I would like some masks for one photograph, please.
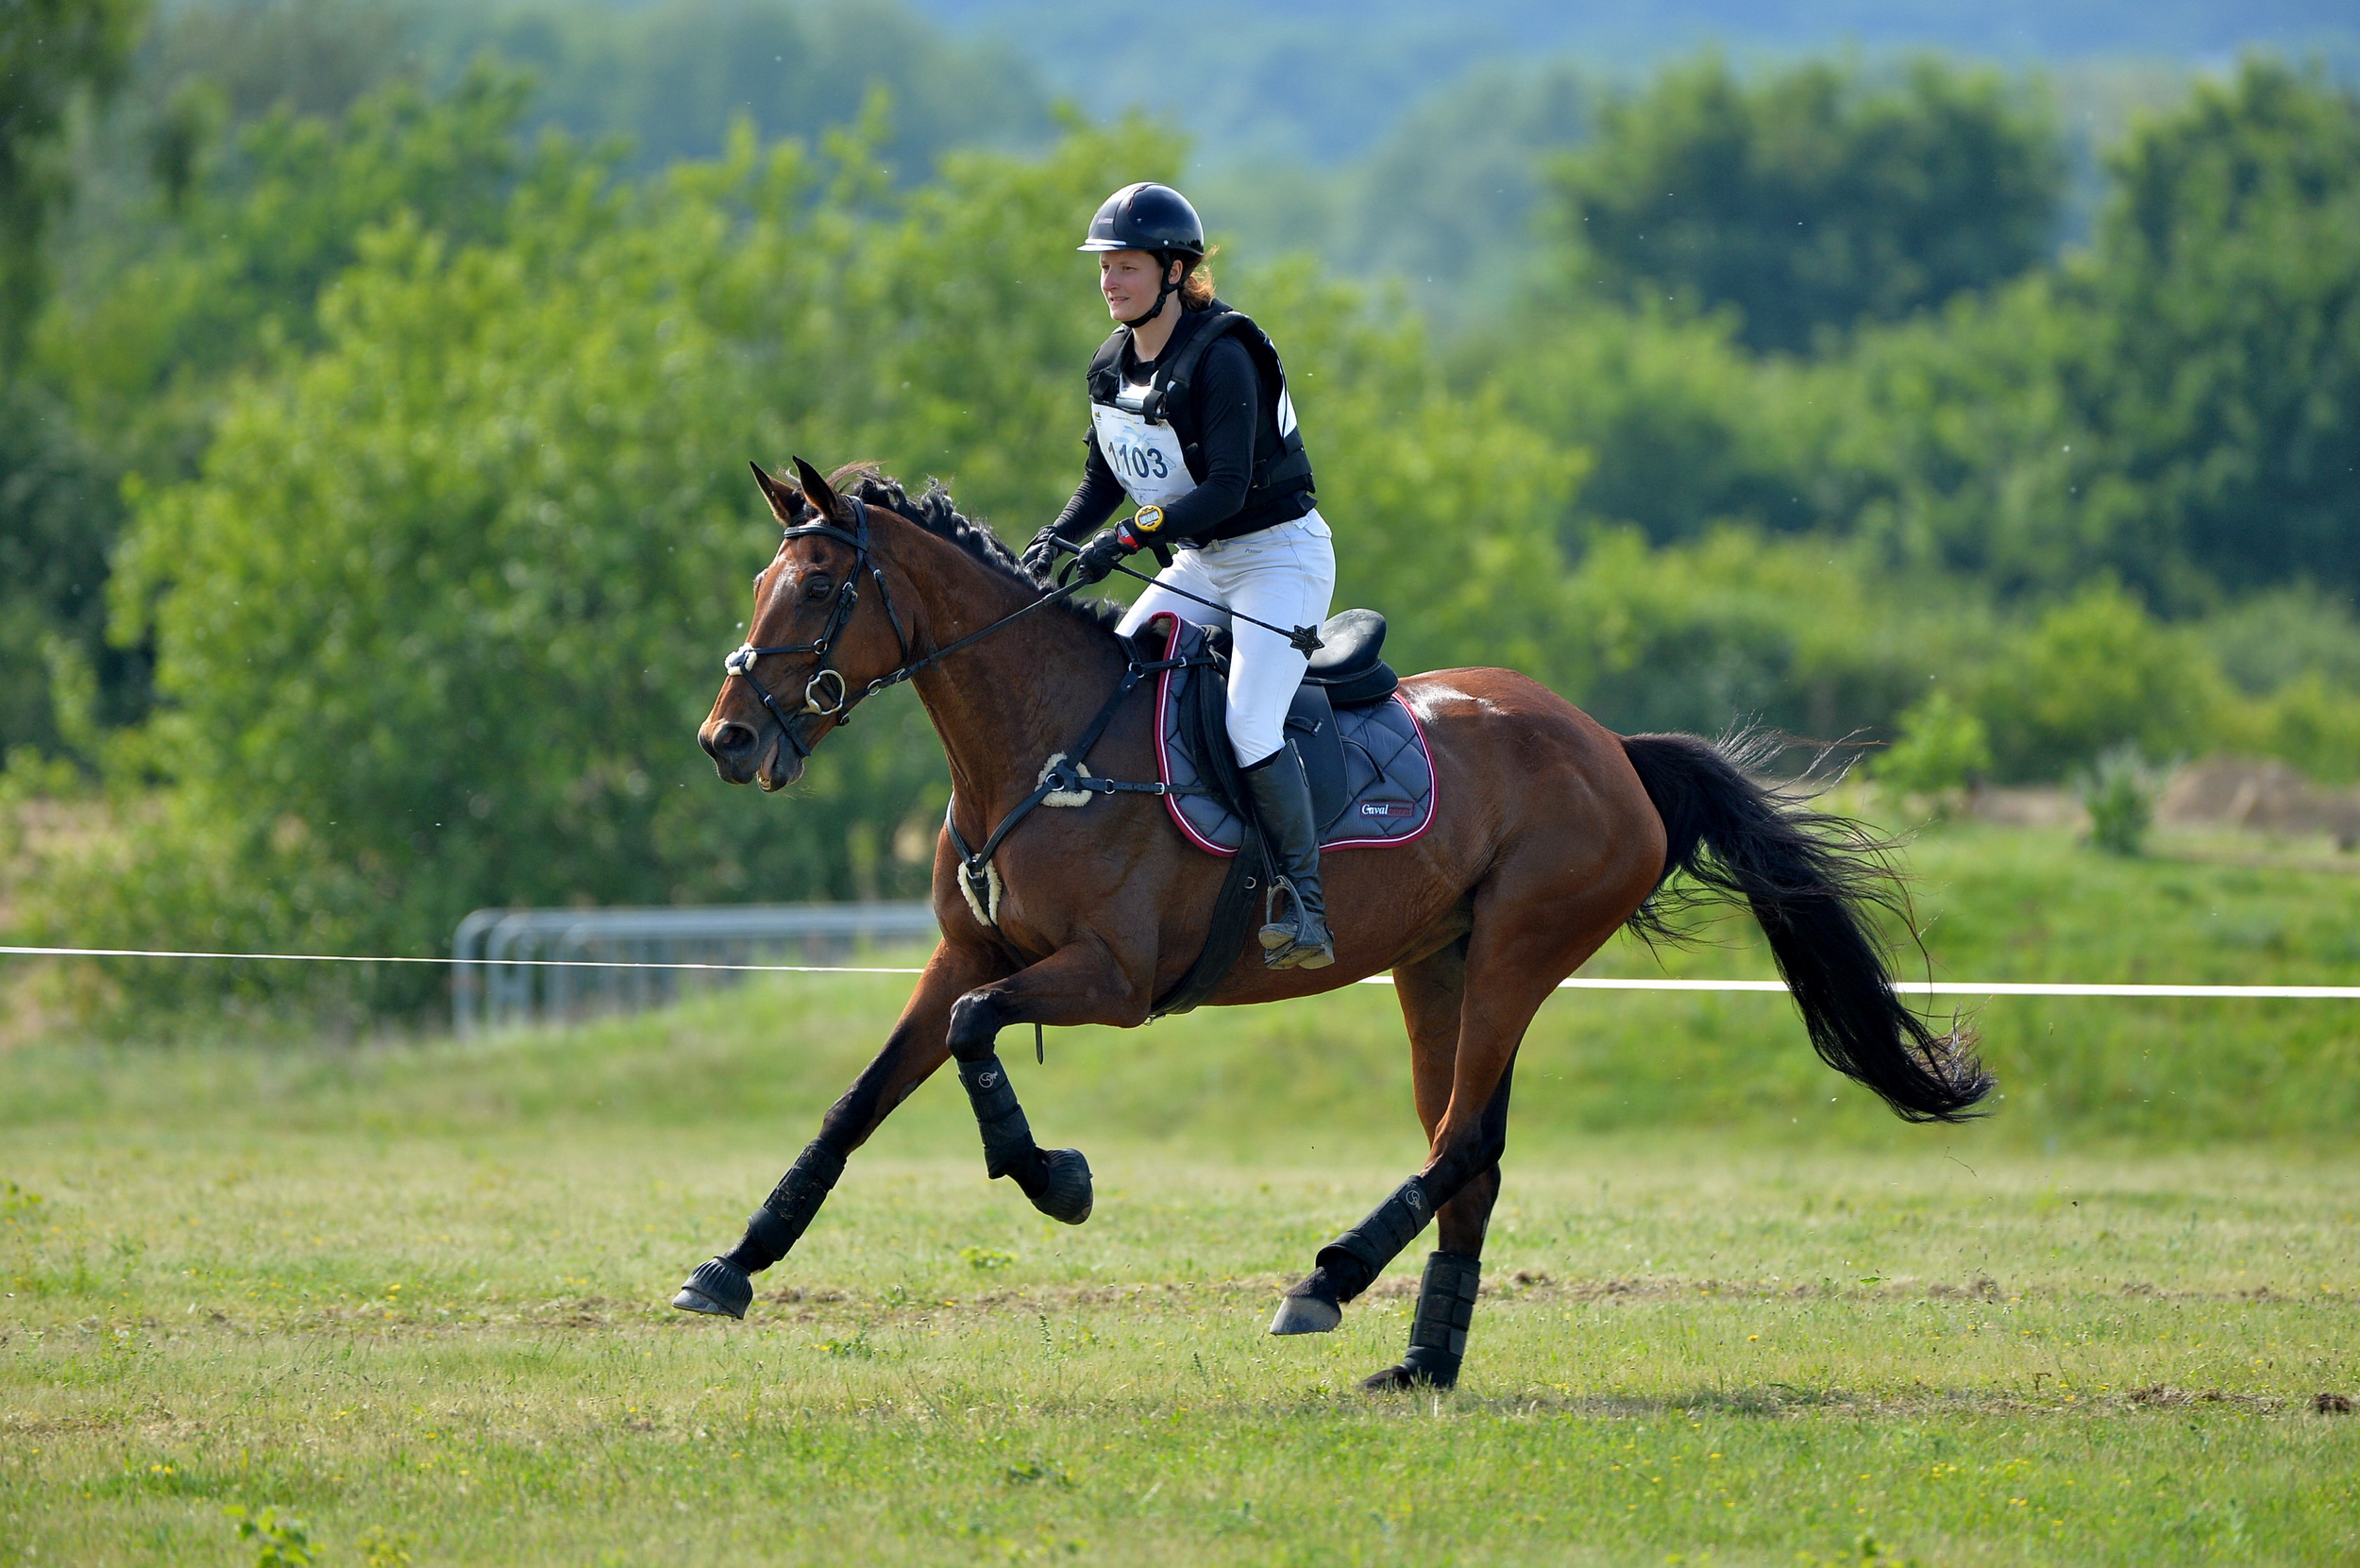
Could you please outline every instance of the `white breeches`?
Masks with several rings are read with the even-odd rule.
[[[1315,510],[1302,518],[1233,540],[1174,550],[1174,560],[1139,597],[1120,624],[1124,635],[1138,632],[1155,614],[1172,613],[1193,624],[1229,628],[1233,639],[1225,723],[1240,767],[1252,765],[1276,752],[1283,744],[1283,723],[1309,660],[1284,636],[1161,588],[1166,582],[1276,627],[1320,626],[1327,616],[1336,576],[1331,531]]]

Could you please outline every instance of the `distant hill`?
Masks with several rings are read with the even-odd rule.
[[[1415,301],[1447,328],[1498,308],[1541,259],[1533,228],[1542,159],[1582,139],[1598,96],[1674,58],[1718,47],[1740,65],[1857,52],[1872,62],[1927,49],[2047,76],[2075,173],[2060,241],[2085,236],[2101,186],[2099,155],[2135,112],[2175,102],[2192,74],[2226,65],[2249,48],[2325,59],[2337,74],[2360,77],[2360,11],[2347,0],[1663,0],[1575,7],[1559,0],[1464,0],[1445,8],[1415,0],[1203,0],[1146,39],[1132,12],[1084,0],[904,0],[966,40],[1002,45],[1093,116],[1142,108],[1186,129],[1195,147],[1188,182],[1212,225],[1250,259],[1308,249],[1347,273],[1402,280]]]
[[[967,145],[1038,148],[1055,136],[1049,93],[1031,64],[1006,42],[947,25],[900,0],[161,0],[119,116],[150,116],[195,81],[233,125],[281,108],[331,116],[390,77],[413,75],[446,87],[485,53],[530,72],[537,88],[524,121],[528,133],[551,126],[586,140],[624,137],[639,170],[719,153],[732,120],[744,115],[763,138],[811,137],[856,119],[872,87],[891,95],[891,135],[882,152],[903,179],[926,178],[941,153]]]
[[[1254,157],[1339,162],[1372,148],[1410,104],[1475,65],[1569,54],[1595,71],[1626,72],[1716,41],[1737,55],[1822,53],[1854,44],[1871,53],[1929,47],[2017,64],[2132,58],[2191,65],[2218,64],[2255,44],[2360,66],[2360,12],[2347,0],[1675,0],[1572,7],[1559,0],[1463,0],[1445,8],[1416,0],[1210,0],[1172,11],[1147,42],[1138,19],[1155,14],[1083,0],[912,0],[918,8],[964,31],[1006,41],[1057,90],[1101,114],[1138,105],[1170,116],[1194,133],[1209,163]]]

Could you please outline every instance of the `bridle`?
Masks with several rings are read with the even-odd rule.
[[[844,724],[852,706],[1087,585],[1079,577],[967,635],[915,658],[885,578],[872,554],[868,509],[858,497],[843,497],[853,515],[850,531],[826,522],[787,527],[784,538],[824,537],[845,544],[854,551],[855,563],[836,591],[826,626],[815,642],[786,645],[742,645],[724,659],[728,676],[746,681],[781,728],[784,743],[804,760],[814,749],[797,733],[792,719],[812,715]],[[1205,786],[1094,777],[1083,765],[1126,700],[1152,674],[1210,659],[1201,652],[1159,661],[1128,654],[1126,673],[1075,744],[1048,760],[1035,787],[989,832],[980,849],[970,845],[957,825],[955,798],[946,805],[945,830],[960,862],[964,892],[979,924],[997,926],[1002,886],[991,857],[1019,823],[1054,796],[1069,796],[1055,804],[1086,804],[1091,796],[1138,793],[1160,796],[1211,794]],[[834,650],[856,609],[862,574],[873,580],[899,643],[902,663],[854,692],[832,661]],[[805,685],[803,708],[792,717],[752,673],[756,660],[773,654],[816,654],[819,662]],[[1308,653],[1321,646],[1316,628],[1299,628],[1293,632],[1256,622],[1292,639]]]
[[[798,734],[792,719],[807,717],[832,717],[840,728],[854,706],[1047,604],[1068,596],[1085,584],[1070,582],[952,643],[913,659],[909,636],[892,600],[888,582],[872,554],[868,507],[857,497],[839,497],[852,512],[852,527],[849,530],[826,522],[786,527],[783,538],[824,537],[842,543],[854,551],[855,563],[836,590],[826,625],[816,641],[801,644],[758,646],[744,644],[724,658],[726,675],[745,681],[781,729],[784,743],[802,760],[812,755],[813,747]],[[857,607],[863,573],[875,582],[878,597],[894,630],[902,662],[893,669],[870,681],[855,692],[833,662],[834,649]],[[752,672],[759,658],[786,654],[816,654],[819,662],[805,685],[802,707],[792,717]]]
[[[806,683],[801,708],[794,717],[834,717],[840,726],[857,701],[892,682],[873,683],[855,699],[851,693],[843,673],[833,665],[834,649],[857,607],[861,575],[865,570],[874,581],[907,666],[909,645],[902,623],[893,605],[888,585],[871,555],[868,508],[857,497],[847,497],[854,522],[851,531],[825,522],[791,526],[784,530],[784,540],[820,536],[845,544],[854,551],[855,565],[837,587],[826,624],[818,639],[809,643],[760,646],[745,643],[724,658],[726,674],[745,681],[781,729],[785,743],[801,758],[809,758],[813,749],[798,733],[792,719],[772,692],[753,675],[757,660],[770,655],[817,654],[819,663]]]

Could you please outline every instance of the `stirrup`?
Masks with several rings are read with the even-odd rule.
[[[1324,943],[1307,943],[1303,940],[1303,909],[1290,879],[1273,875],[1265,901],[1265,922],[1258,933],[1266,969],[1276,970],[1300,968],[1314,969],[1327,967],[1335,962],[1332,935]],[[1283,891],[1291,911],[1291,919],[1282,922],[1276,917],[1276,901]]]

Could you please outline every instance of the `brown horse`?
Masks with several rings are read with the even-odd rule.
[[[1525,675],[1473,667],[1417,675],[1401,685],[1434,754],[1440,806],[1431,832],[1401,848],[1334,852],[1324,868],[1339,953],[1333,968],[1270,971],[1245,943],[1210,1002],[1231,1006],[1315,994],[1391,970],[1405,1016],[1429,1161],[1369,1216],[1319,1253],[1312,1273],[1284,1295],[1272,1332],[1323,1332],[1426,1223],[1440,1221],[1405,1360],[1367,1380],[1371,1388],[1454,1382],[1463,1355],[1488,1218],[1499,1189],[1511,1068],[1530,1019],[1555,987],[1627,921],[1646,927],[1675,872],[1749,902],[1820,1054],[1912,1120],[1959,1120],[1991,1087],[1961,1032],[1936,1034],[1897,1003],[1863,913],[1888,886],[1868,844],[1838,820],[1808,814],[1747,778],[1743,749],[1683,735],[1620,737]],[[959,516],[937,487],[916,499],[868,467],[839,469],[836,487],[799,459],[800,489],[755,471],[786,536],[755,584],[754,615],[700,738],[724,780],[783,789],[860,696],[909,671],[950,759],[952,827],[976,846],[1041,785],[1045,767],[1105,711],[1134,658],[1100,605],[1053,604],[995,535]],[[1037,1147],[994,1049],[1011,1024],[1138,1026],[1200,954],[1224,863],[1189,846],[1153,796],[1113,793],[1075,810],[1032,812],[995,849],[996,909],[964,893],[949,830],[938,844],[932,885],[942,936],[894,1030],[729,1252],[696,1270],[675,1306],[742,1317],[755,1273],[784,1256],[811,1221],[851,1153],[947,1059],[954,1059],[976,1111],[991,1176],[1009,1175],[1046,1214],[1077,1224],[1090,1212],[1089,1171],[1078,1152]],[[1087,760],[1101,778],[1151,782],[1157,774],[1147,690],[1118,701]]]

